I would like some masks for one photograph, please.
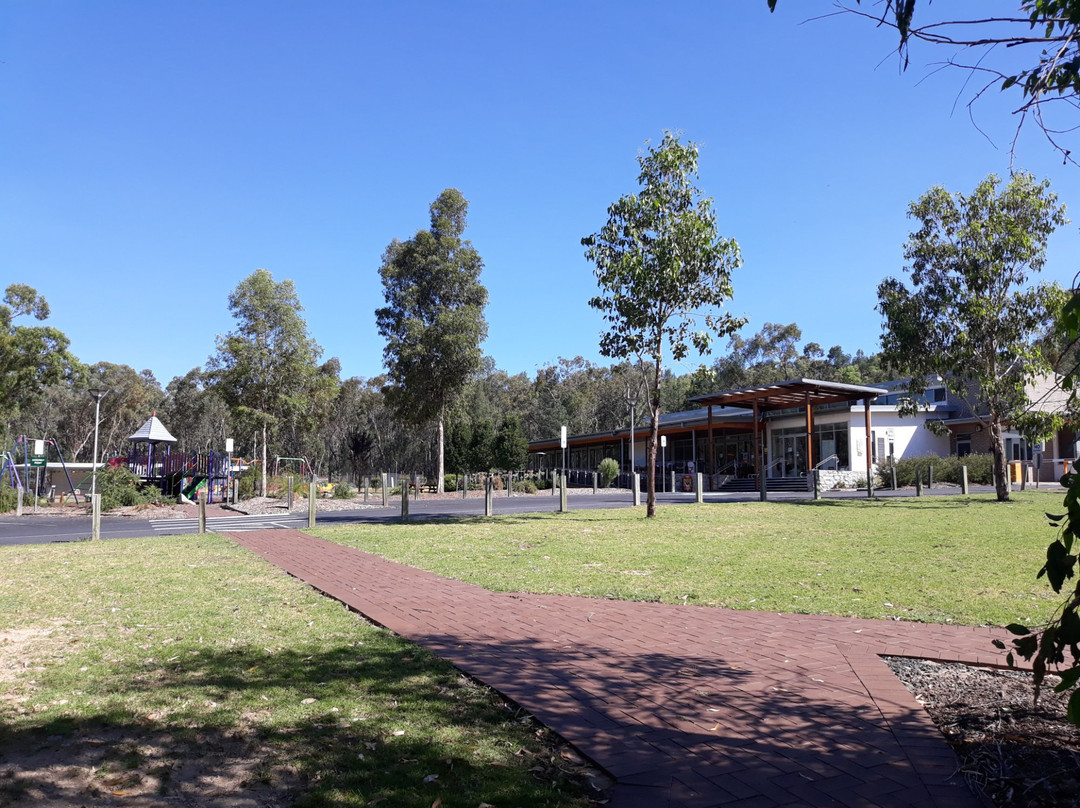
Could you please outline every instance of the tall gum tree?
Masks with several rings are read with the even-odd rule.
[[[610,329],[601,336],[600,349],[603,355],[622,359],[636,357],[641,364],[650,404],[651,420],[647,454],[648,470],[647,517],[655,517],[656,463],[665,350],[673,361],[683,361],[692,347],[702,354],[710,352],[712,339],[732,334],[746,321],[719,310],[732,295],[731,273],[742,264],[736,240],[718,236],[712,202],[693,184],[698,176],[698,146],[692,142],[682,143],[674,133],[666,132],[661,142],[638,157],[640,192],[624,196],[608,207],[608,221],[599,232],[582,239],[586,257],[594,263],[600,294],[589,301],[591,306],[601,312]]]
[[[228,298],[228,306],[236,321],[236,329],[218,340],[218,352],[207,364],[215,389],[240,422],[253,427],[261,437],[262,469],[262,494],[266,493],[267,477],[268,443],[281,425],[290,423],[307,409],[312,390],[318,388],[318,362],[323,350],[309,335],[295,287],[291,280],[276,282],[269,270],[259,269],[242,281]]]
[[[1022,424],[1030,406],[1024,389],[1039,375],[1051,372],[1050,363],[1040,350],[1038,338],[1046,332],[1064,302],[1064,292],[1055,284],[1032,284],[1032,276],[1042,270],[1049,234],[1066,222],[1064,210],[1046,181],[1038,182],[1029,174],[1018,173],[1005,185],[993,174],[984,179],[969,196],[934,187],[909,207],[909,217],[921,223],[904,247],[912,287],[892,277],[878,285],[879,311],[883,314],[882,357],[886,363],[911,375],[910,399],[901,406],[901,414],[912,414],[918,409],[917,396],[925,390],[927,376],[940,375],[953,395],[966,401],[973,415],[990,431],[997,500],[1010,499],[1003,435],[1007,423]]]
[[[394,239],[385,251],[380,269],[386,305],[375,312],[379,332],[387,341],[383,355],[390,382],[384,390],[389,405],[404,421],[419,426],[435,423],[437,427],[437,491],[444,491],[445,451],[445,423],[449,409],[471,377],[481,369],[483,357],[480,347],[488,331],[483,311],[489,297],[479,278],[484,265],[477,250],[463,236],[466,226],[468,204],[461,192],[453,188],[444,190],[430,206],[430,230],[419,230],[414,237],[404,242]]]

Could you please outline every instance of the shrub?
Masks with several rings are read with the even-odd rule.
[[[458,478],[456,474],[444,474],[444,491],[456,491],[458,488]]]
[[[910,458],[903,458],[896,461],[896,475],[897,485],[901,487],[914,487],[917,473],[921,472],[923,484],[928,484],[931,465],[933,469],[933,479],[935,483],[944,482],[960,485],[961,479],[961,466],[967,466],[969,484],[990,484],[992,480],[993,456],[989,454],[970,454],[963,457],[940,457],[933,455],[926,455]],[[892,463],[887,460],[879,466],[879,476],[885,484],[891,485],[892,477]]]
[[[612,458],[604,458],[600,463],[597,470],[600,476],[603,488],[609,487],[619,474],[619,465],[617,461]]]
[[[99,471],[97,475],[97,490],[101,495],[101,510],[106,511],[121,507],[148,504],[156,504],[162,502],[161,491],[154,486],[144,482],[126,467],[118,466]]]
[[[552,486],[551,481],[537,478],[534,482],[535,487],[539,490],[549,490]]]
[[[255,496],[256,474],[255,469],[250,466],[244,470],[238,478],[238,497],[242,500],[251,498]]]
[[[515,481],[513,485],[513,490],[518,493],[531,494],[535,494],[538,490],[535,482],[530,479]]]
[[[333,498],[338,499],[351,499],[354,495],[353,491],[350,485],[344,482],[338,482],[333,489]]]

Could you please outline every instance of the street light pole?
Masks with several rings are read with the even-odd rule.
[[[100,401],[109,391],[103,388],[90,388],[88,391],[95,402],[95,422],[94,433],[93,458],[91,498],[96,494],[96,478],[98,467],[98,444],[100,413]]]

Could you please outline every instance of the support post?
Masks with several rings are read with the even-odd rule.
[[[366,505],[369,501],[370,481],[370,477],[366,475],[363,479],[363,500]]]
[[[593,493],[595,496],[598,492],[598,472],[593,471],[592,476],[592,483]]]
[[[867,492],[868,499],[873,497],[872,449],[871,412],[871,398],[864,398],[864,404],[865,416],[866,470]]]
[[[291,512],[293,506],[294,496],[293,488],[294,484],[292,476],[286,476],[286,482],[287,488],[286,497],[287,511]]]
[[[566,472],[564,469],[560,474],[560,505],[559,512],[563,513],[568,512],[567,491],[567,477]]]
[[[96,493],[91,496],[92,508],[92,529],[91,538],[95,540],[100,539],[101,523],[101,495]]]
[[[695,483],[696,502],[700,504],[704,502],[703,495],[704,492],[703,487],[704,475],[700,472],[696,472]]]
[[[640,506],[641,502],[640,493],[640,477],[639,473],[635,472],[631,475],[632,495],[633,506]]]
[[[966,465],[961,465],[961,493],[966,496],[969,492],[968,475],[968,469]]]
[[[313,474],[312,478],[309,482],[308,489],[308,528],[314,528],[316,524],[316,486]]]
[[[409,482],[408,475],[401,481],[401,521],[404,522],[409,520]]]
[[[381,479],[382,507],[388,507],[388,474],[382,472]]]
[[[488,476],[485,483],[485,516],[489,517],[493,516],[494,498],[494,486],[492,477]]]
[[[198,511],[198,534],[206,534],[206,498],[203,492],[199,492],[197,495]]]
[[[713,426],[713,409],[711,404],[707,408],[708,416],[708,457],[710,481],[710,490],[712,490],[711,481],[716,472],[715,461],[714,435]]]

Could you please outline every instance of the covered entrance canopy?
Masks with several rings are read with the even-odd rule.
[[[771,384],[699,396],[689,400],[708,409],[709,449],[711,455],[712,449],[713,407],[736,407],[752,409],[753,415],[753,429],[755,437],[755,469],[761,484],[762,499],[765,500],[765,479],[768,475],[764,457],[764,413],[783,410],[805,410],[807,466],[808,473],[814,466],[812,437],[813,433],[813,407],[863,401],[865,412],[865,428],[868,495],[872,495],[871,404],[874,398],[888,391],[880,388],[809,379],[796,379]],[[710,469],[715,467],[710,456]]]

